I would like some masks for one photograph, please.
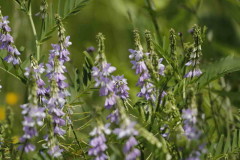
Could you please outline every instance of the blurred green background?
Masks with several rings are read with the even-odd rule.
[[[131,69],[131,65],[128,56],[129,54],[128,49],[134,47],[133,43],[132,30],[136,28],[142,33],[147,29],[155,33],[155,31],[147,5],[146,0],[90,0],[80,13],[65,20],[66,34],[71,36],[71,40],[73,44],[70,48],[71,56],[71,62],[68,64],[81,68],[83,61],[83,56],[82,52],[88,47],[93,46],[96,48],[96,41],[95,37],[98,32],[102,32],[106,38],[106,54],[108,61],[118,68],[116,73],[123,74],[127,77],[131,90],[131,94],[135,95],[138,89],[135,85],[137,78]],[[154,14],[156,15],[158,24],[160,29],[161,39],[168,39],[168,32],[170,28],[174,28],[176,32],[182,32],[184,41],[191,41],[191,35],[187,32],[195,23],[208,28],[205,42],[203,48],[203,56],[202,60],[203,64],[210,63],[223,57],[230,55],[240,56],[240,0],[152,0],[154,5]],[[35,50],[35,43],[29,21],[25,13],[19,10],[19,6],[12,0],[0,0],[1,11],[4,16],[8,15],[12,29],[12,34],[15,40],[16,45],[22,52],[21,59],[27,59]],[[0,94],[0,120],[4,120],[4,107],[7,105],[13,106],[15,114],[20,112],[19,105],[25,103],[27,95],[25,86],[19,81],[10,75],[0,70],[0,83],[3,87]],[[239,93],[240,85],[239,73],[235,73],[227,76],[227,81],[232,86],[231,91],[235,94],[229,98],[234,100],[235,104],[239,104]],[[53,37],[43,44],[41,50],[41,55],[45,55],[46,61],[52,43],[57,43],[57,33],[55,32]],[[33,0],[33,14],[38,13],[40,5],[40,0]],[[39,31],[41,21],[39,17],[34,16],[34,21]],[[57,0],[49,0],[49,6],[57,4]],[[89,101],[88,105],[97,104],[97,101]],[[20,126],[20,121],[16,121]],[[178,38],[178,46],[180,42]],[[97,96],[97,93],[92,96]]]

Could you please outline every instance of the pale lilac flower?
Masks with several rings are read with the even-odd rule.
[[[168,138],[169,134],[168,127],[169,129],[168,125],[164,124],[161,128],[160,126],[160,129],[162,137],[167,138]]]
[[[119,113],[118,109],[115,109],[112,113],[107,116],[107,118],[108,120],[109,118],[111,123],[115,122],[117,125],[119,122]]]
[[[85,50],[89,53],[93,53],[95,50],[95,49],[92,45],[91,47],[89,47]]]
[[[25,150],[23,151],[27,153],[33,151],[34,151],[36,147],[32,144],[28,143],[26,143],[25,146],[22,145],[18,147],[18,150]],[[23,149],[23,147],[24,147],[24,148]]]
[[[112,66],[111,65],[111,64],[104,61],[97,67],[95,65],[92,69],[92,75],[95,81],[95,87],[99,87],[100,85],[100,91],[99,89],[100,96],[106,96],[105,105],[106,108],[109,109],[116,104],[116,99],[117,97],[115,93],[114,92],[114,82],[111,77],[110,74],[116,70],[116,68]]]
[[[198,139],[200,135],[201,134],[196,125],[197,121],[197,109],[193,109],[187,108],[189,109],[183,109],[182,112],[183,124],[183,128],[185,132],[185,134],[190,140],[194,139]]]
[[[116,95],[123,99],[125,99],[129,97],[129,92],[128,94],[129,87],[126,85],[128,84],[126,78],[125,80],[124,75],[120,76],[112,76],[113,81],[114,85],[114,91]]]
[[[202,73],[203,72],[199,69],[194,69],[190,71],[184,75],[185,78],[189,78],[196,77],[200,76]]]
[[[158,67],[159,73],[158,71],[159,75],[165,76],[164,75],[165,65],[162,64],[163,58],[160,58],[158,61]]]
[[[47,106],[49,113],[52,117],[52,122],[54,127],[52,132],[54,133],[54,137],[51,137],[56,139],[55,136],[63,136],[66,132],[62,127],[66,125],[66,122],[64,118],[65,114],[63,110],[65,103],[66,105],[67,97],[71,95],[70,94],[67,89],[68,85],[65,81],[67,79],[65,75],[67,71],[65,65],[66,62],[70,60],[69,55],[71,54],[70,53],[67,48],[68,47],[72,44],[69,40],[71,36],[67,36],[62,44],[52,44],[52,50],[50,50],[48,64],[46,64],[47,70],[47,75],[45,75],[49,78],[50,88],[49,86],[49,91],[46,91],[49,93],[50,97],[47,102]],[[52,157],[57,157],[61,156],[61,152],[63,152],[63,149],[60,149],[57,142],[53,142],[56,144],[52,145],[50,143],[48,152]],[[67,121],[67,122],[71,122],[72,121]],[[51,138],[50,141],[52,141]]]
[[[136,148],[135,147],[138,143],[134,136],[138,135],[138,131],[134,128],[136,123],[137,122],[131,121],[128,119],[124,119],[122,123],[120,124],[120,128],[117,128],[112,132],[117,135],[119,139],[125,138],[129,138],[128,139],[125,144],[123,148],[123,151],[125,155],[125,160],[136,160],[140,155],[140,151]]]
[[[134,136],[138,135],[138,131],[137,130],[136,131],[134,127],[135,125],[137,123],[132,121],[132,123],[130,120],[126,119],[124,123],[120,125],[122,126],[120,128],[116,128],[113,132],[118,136],[118,138],[128,137],[130,136]]]
[[[34,66],[33,64],[33,66],[26,68],[25,76],[27,76],[30,81],[31,85],[31,91],[29,94],[29,103],[22,105],[21,106],[22,110],[22,114],[24,117],[24,119],[22,123],[23,125],[23,129],[24,133],[20,139],[20,142],[24,144],[20,145],[18,149],[22,149],[26,152],[33,151],[35,148],[35,146],[29,142],[34,137],[38,136],[38,132],[37,129],[38,127],[43,125],[43,120],[46,116],[44,107],[40,106],[38,102],[42,100],[42,96],[46,95],[45,94],[45,93],[38,94],[39,86],[37,82],[37,81],[41,79],[40,77],[41,75],[44,71],[41,66]],[[39,87],[43,88],[44,84]]]
[[[93,147],[89,149],[88,154],[88,155],[96,157],[93,159],[98,160],[104,160],[108,159],[107,155],[105,153],[106,149],[108,148],[106,144],[106,139],[105,134],[107,134],[107,135],[111,133],[111,129],[110,131],[109,126],[111,124],[106,124],[105,126],[101,126],[95,127],[91,133],[89,134],[94,137],[90,140],[90,146]]]
[[[113,93],[111,94],[106,97],[105,104],[104,106],[108,109],[112,108],[112,106],[114,106],[117,102],[117,96]]]
[[[151,53],[143,53],[142,51],[138,51],[130,49],[129,50],[130,54],[129,58],[133,60],[131,62],[133,65],[132,69],[135,69],[137,75],[138,74],[139,74],[139,78],[137,84],[137,86],[141,87],[141,91],[136,95],[139,97],[143,97],[147,100],[151,100],[154,101],[156,100],[155,89],[154,85],[151,83],[146,81],[151,78],[151,77],[149,73],[148,69],[145,63],[143,57],[146,56],[147,56]],[[162,69],[162,68],[163,67],[159,68]]]
[[[127,140],[127,141],[125,145],[124,146],[123,150],[124,154],[126,154],[125,160],[126,159],[127,160],[136,160],[138,156],[139,158],[140,154],[140,151],[138,149],[134,148],[138,143],[136,139],[132,136]]]
[[[48,154],[53,156],[54,157],[60,157],[62,155],[63,149],[59,149],[61,148],[57,145],[55,146],[54,146],[51,148],[50,149],[48,152]]]

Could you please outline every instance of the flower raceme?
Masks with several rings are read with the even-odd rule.
[[[136,122],[131,122],[127,117],[126,120],[125,118],[121,124],[120,123],[120,128],[116,128],[113,132],[117,135],[119,139],[127,138],[127,140],[123,148],[123,152],[125,155],[125,160],[136,160],[140,155],[140,151],[136,148],[135,147],[138,143],[134,136],[136,136],[138,135],[138,131],[134,129]]]
[[[100,96],[107,96],[105,102],[105,107],[109,109],[116,104],[116,100],[117,96],[124,99],[128,98],[129,95],[128,94],[129,87],[127,85],[127,81],[122,74],[122,76],[111,76],[111,72],[112,74],[116,69],[115,67],[111,66],[111,64],[104,61],[99,67],[94,66],[92,70],[92,76],[94,77],[95,83],[95,87],[100,87],[100,88],[99,92]]]
[[[110,124],[109,123],[105,125],[106,126],[100,125],[98,126],[93,129],[91,133],[90,131],[90,135],[93,137],[90,142],[90,146],[93,147],[89,149],[88,154],[95,157],[94,159],[97,160],[104,160],[108,159],[107,155],[105,153],[106,149],[108,148],[106,144],[106,140],[107,142],[105,135],[109,135],[111,132],[111,130],[109,128]]]
[[[129,49],[130,54],[129,57],[131,60],[131,62],[133,65],[132,69],[135,69],[137,74],[139,75],[139,80],[138,78],[137,86],[141,87],[141,89],[139,93],[136,95],[139,97],[143,97],[147,100],[150,100],[155,101],[156,99],[155,88],[153,83],[148,82],[148,81],[151,77],[147,66],[145,61],[144,60],[144,56],[148,57],[150,53],[143,53],[142,51],[132,50],[134,49]],[[165,66],[162,64],[163,58],[160,58],[158,61],[158,67],[157,65],[159,75],[164,76],[164,74]]]
[[[37,65],[35,62],[34,64],[32,59],[31,67],[27,67],[26,69],[25,76],[29,78],[29,95],[28,97],[29,103],[20,106],[23,109],[22,114],[24,117],[24,121],[22,122],[23,126],[24,135],[20,138],[20,142],[23,143],[19,148],[21,150],[28,152],[35,150],[35,145],[31,144],[30,141],[32,138],[37,136],[38,134],[37,127],[43,125],[43,120],[46,116],[45,112],[45,108],[42,106],[41,102],[46,92],[44,87],[44,83],[42,79],[41,78],[41,74],[46,70],[43,68],[43,64]]]
[[[145,31],[145,36],[147,44],[147,53],[143,52],[143,48],[140,41],[140,36],[137,30],[135,30],[134,33],[135,41],[135,45],[136,49],[129,49],[130,54],[129,57],[131,60],[132,65],[133,63],[132,69],[134,69],[137,75],[139,75],[138,81],[136,85],[140,87],[141,89],[139,93],[137,95],[138,97],[142,97],[148,100],[155,102],[157,98],[156,89],[156,88],[153,83],[152,84],[149,80],[155,79],[159,79],[161,77],[159,76],[164,76],[164,74],[165,66],[162,64],[163,58],[159,58],[157,54],[154,51],[154,49],[151,35],[149,31]]]
[[[0,9],[0,50],[5,50],[9,53],[8,54],[4,59],[7,63],[13,63],[11,64],[16,65],[20,63],[20,57],[19,59],[20,53],[14,44],[14,42],[13,38],[10,33],[11,31],[11,29],[9,25],[8,16],[3,17]]]
[[[65,134],[66,132],[62,127],[66,125],[66,121],[62,117],[65,116],[63,109],[66,102],[66,98],[71,95],[70,94],[67,90],[68,84],[64,81],[67,79],[64,74],[67,71],[65,66],[63,64],[71,59],[68,57],[70,53],[67,49],[71,43],[72,42],[69,42],[70,37],[68,36],[62,44],[52,44],[53,49],[50,52],[48,64],[46,64],[47,68],[47,77],[49,78],[50,88],[50,97],[47,103],[47,107],[50,115],[51,115],[52,119],[52,126],[54,127],[53,132],[55,133],[54,134],[48,138],[52,139],[50,138],[57,139],[53,137],[56,136],[61,136]],[[49,152],[48,153],[53,156],[56,157],[61,156],[62,149],[60,149],[58,143],[54,140],[50,140],[50,141],[55,144],[50,144]]]
[[[194,41],[194,46],[191,53],[190,54],[190,60],[184,65],[190,67],[191,67],[190,71],[183,76],[186,78],[191,78],[200,76],[202,73],[201,69],[199,68],[200,58],[201,54],[202,56],[202,49],[201,44],[203,43],[201,37],[201,29],[196,25],[195,25],[192,30],[192,33]]]

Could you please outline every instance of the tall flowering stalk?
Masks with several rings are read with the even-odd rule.
[[[97,54],[95,65],[92,70],[92,74],[96,83],[95,82],[95,87],[99,87],[100,85],[100,88],[99,92],[100,96],[106,96],[105,103],[105,108],[109,109],[113,107],[117,102],[117,98],[125,99],[129,97],[129,96],[128,92],[129,88],[127,85],[127,81],[122,74],[122,76],[111,76],[111,75],[116,69],[115,67],[111,66],[111,64],[107,62],[105,55],[104,37],[100,32],[97,36],[98,44],[98,56]],[[118,122],[118,109],[114,108],[115,110],[106,118],[111,120],[111,122]]]
[[[11,31],[11,29],[9,25],[8,16],[3,17],[0,9],[0,50],[5,50],[9,53],[8,54],[4,59],[7,63],[12,63],[14,65],[18,65],[20,62],[20,57],[19,59],[20,53],[14,44],[14,42],[13,38],[10,33]]]
[[[189,72],[184,75],[185,78],[191,78],[200,76],[202,73],[202,72],[199,67],[200,59],[201,54],[202,56],[202,50],[201,45],[203,42],[201,36],[201,28],[196,25],[195,25],[192,30],[192,34],[194,41],[194,46],[191,54],[190,55],[189,59],[191,59],[184,65],[191,67]]]
[[[143,97],[147,100],[150,100],[154,102],[156,101],[156,90],[154,84],[149,81],[154,79],[157,80],[159,79],[159,75],[164,76],[164,71],[165,67],[162,63],[163,59],[158,57],[154,51],[153,45],[152,43],[152,39],[149,31],[145,31],[145,35],[147,43],[147,53],[143,53],[143,48],[140,41],[140,36],[137,30],[134,30],[135,48],[135,50],[131,49],[129,49],[130,54],[131,53],[129,57],[132,61],[131,62],[133,65],[132,69],[135,69],[137,75],[138,73],[139,77],[137,84],[141,89],[139,93],[136,95],[139,97]]]
[[[111,78],[110,74],[116,70],[116,68],[110,65],[112,64],[108,63],[107,62],[105,56],[104,36],[100,33],[97,35],[98,47],[98,54],[96,58],[95,65],[92,70],[92,76],[93,76],[96,83],[95,82],[95,87],[100,87],[100,88],[99,92],[100,96],[106,96],[105,104],[104,106],[108,109],[112,108],[116,103],[116,95],[114,92],[114,84]]]
[[[140,155],[141,154],[139,149],[136,148],[136,145],[138,145],[138,143],[135,137],[136,136],[140,133],[135,129],[136,122],[135,121],[131,121],[127,116],[125,112],[125,108],[123,106],[119,105],[118,107],[120,116],[120,127],[115,129],[113,132],[117,135],[118,139],[124,139],[126,140],[123,148],[123,152],[125,156],[125,160],[136,160]],[[125,102],[123,99],[122,101],[125,106]]]
[[[115,128],[114,133],[118,135],[118,138],[128,138],[127,142],[126,142],[124,147],[123,152],[126,156],[125,157],[126,160],[134,160],[140,155],[140,151],[134,147],[138,144],[138,143],[134,136],[138,135],[138,132],[134,129],[135,123],[130,121],[125,114],[125,110],[124,112],[122,108],[117,105],[117,103],[120,99],[124,102],[129,96],[127,82],[123,75],[121,76],[110,76],[116,69],[116,68],[107,63],[104,51],[104,36],[100,33],[97,37],[99,45],[99,53],[96,58],[96,62],[93,68],[92,74],[96,83],[95,84],[96,88],[100,86],[100,96],[106,96],[105,105],[106,109],[114,108],[113,112],[106,118],[111,120],[110,121],[120,125],[120,128]],[[98,142],[98,146],[102,146],[101,153],[106,149],[105,142],[105,137],[101,135],[97,138],[92,140],[91,143],[94,143]],[[96,155],[99,147],[89,150],[89,155]],[[101,157],[104,159],[107,157]]]
[[[55,157],[61,156],[60,155],[63,150],[59,148],[59,146],[57,138],[59,136],[63,136],[66,131],[61,127],[66,125],[66,123],[63,117],[65,114],[63,110],[65,104],[67,100],[67,96],[70,96],[70,94],[67,90],[68,84],[65,82],[66,78],[64,74],[66,71],[66,67],[64,66],[65,62],[69,61],[71,59],[68,57],[70,53],[67,48],[71,45],[71,42],[69,41],[70,37],[65,37],[64,32],[65,34],[65,28],[64,30],[63,25],[59,16],[56,16],[56,21],[58,28],[59,44],[52,44],[53,49],[50,51],[49,60],[47,66],[47,77],[49,78],[50,88],[50,98],[48,101],[47,107],[50,114],[52,118],[51,122],[52,120],[53,133],[51,132],[49,136],[49,154]]]
[[[190,107],[182,110],[183,127],[186,137],[187,137],[189,142],[198,140],[199,139],[201,135],[201,131],[199,129],[197,125],[198,123],[197,117],[198,111],[196,101],[196,97],[193,92],[192,89],[189,95],[189,102],[188,102]],[[202,144],[201,143],[198,147],[191,152],[186,160],[197,159],[195,160],[200,160],[200,158],[201,154],[205,152],[204,145]]]
[[[149,72],[148,68],[144,60],[144,56],[148,57],[150,53],[145,53],[143,52],[143,48],[140,41],[140,37],[138,32],[136,29],[134,32],[135,46],[135,50],[131,49],[129,49],[130,54],[131,53],[129,57],[132,61],[131,62],[133,65],[132,69],[135,69],[137,75],[138,73],[139,77],[137,84],[141,89],[141,91],[136,95],[139,97],[143,97],[147,100],[151,100],[154,101],[156,100],[156,96],[154,92],[154,85],[146,80],[149,80],[151,76]]]
[[[31,66],[25,69],[26,70],[25,75],[29,80],[29,93],[28,100],[29,102],[27,104],[21,105],[22,110],[23,109],[22,113],[24,117],[24,121],[22,122],[23,126],[24,135],[20,138],[20,142],[24,143],[18,148],[26,152],[33,151],[35,150],[35,145],[31,144],[31,142],[30,142],[32,138],[37,136],[38,134],[37,127],[43,125],[43,119],[44,119],[46,115],[45,113],[45,109],[42,105],[41,100],[42,102],[42,96],[44,96],[45,92],[43,88],[43,83],[44,83],[40,77],[41,74],[45,71],[42,64],[38,65],[34,59],[32,57],[31,62]]]

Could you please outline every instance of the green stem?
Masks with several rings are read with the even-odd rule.
[[[37,60],[38,62],[40,58],[40,44],[39,43],[37,34],[36,29],[32,16],[31,5],[28,12],[28,15],[27,13],[30,22],[34,37],[35,37],[36,49],[36,54],[35,56]]]
[[[81,145],[79,141],[75,131],[73,127],[73,124],[70,124],[72,131],[74,135],[75,139],[77,142],[77,143],[81,150],[82,150],[84,159],[86,160],[86,156],[82,146]]]
[[[19,77],[5,69],[6,68],[0,67],[0,69],[1,69],[11,75],[15,78],[21,81],[22,81]]]
[[[152,0],[146,0],[148,9],[149,11],[149,13],[151,17],[154,27],[155,28],[158,39],[158,40],[161,46],[162,42],[161,37],[160,30],[157,20],[157,18],[154,12],[156,12],[154,10],[154,6]]]

